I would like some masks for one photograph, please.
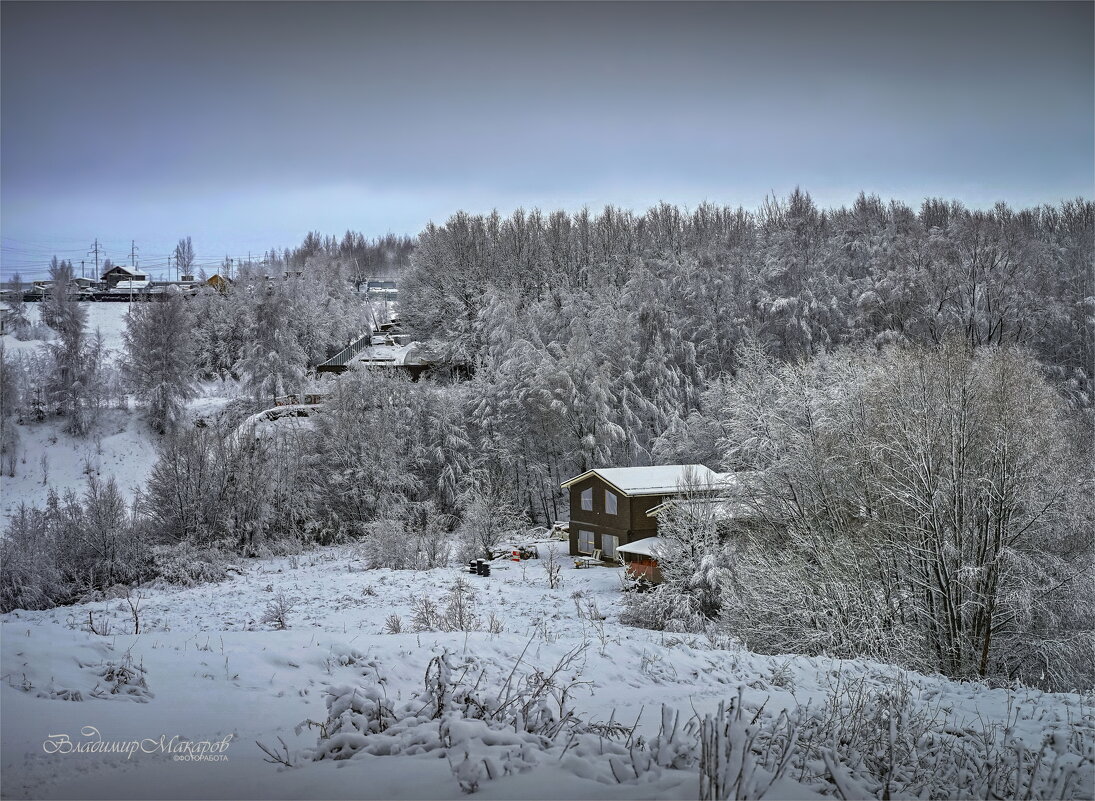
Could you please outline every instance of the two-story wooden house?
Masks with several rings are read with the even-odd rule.
[[[569,535],[571,555],[591,555],[597,550],[605,560],[619,560],[615,550],[620,546],[656,535],[657,519],[649,514],[651,510],[692,487],[701,486],[718,486],[723,476],[702,465],[666,465],[662,466],[593,469],[566,481],[561,486],[570,491],[570,514]]]

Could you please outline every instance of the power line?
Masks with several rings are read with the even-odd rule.
[[[99,267],[99,257],[102,249],[96,237],[93,248],[87,255],[94,255],[95,259],[96,280],[98,280],[100,276]]]

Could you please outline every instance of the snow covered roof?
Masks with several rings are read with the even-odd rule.
[[[678,492],[690,471],[695,479],[704,484],[720,485],[724,475],[711,470],[703,465],[664,465],[658,466],[597,468],[572,478],[560,485],[565,488],[592,475],[596,475],[625,495],[634,496],[674,494]]]
[[[113,265],[110,270],[109,270],[104,273],[104,277],[112,274],[128,274],[128,275],[145,277],[146,273],[137,268],[130,268],[123,265]]]
[[[411,342],[404,345],[376,344],[365,347],[352,358],[351,362],[361,362],[373,365],[379,364],[398,365],[425,364],[419,350],[418,342]]]
[[[652,556],[662,541],[662,538],[655,536],[641,539],[625,545],[619,546],[615,549],[617,553],[627,553],[644,556]]]
[[[680,507],[689,510],[708,512],[717,520],[729,520],[754,518],[759,515],[755,505],[743,499],[719,497],[709,498],[676,498],[670,499],[650,509],[647,513],[649,517],[656,517],[662,512],[671,507]]]
[[[647,511],[648,516],[654,517],[671,506],[676,506],[712,514],[716,519],[725,520],[757,518],[760,504],[755,492],[750,490],[760,473],[756,471],[744,471],[719,474],[719,478],[714,487],[714,494],[697,496],[686,498],[671,498]]]
[[[117,283],[115,287],[110,291],[120,293],[145,289],[150,286],[149,280],[122,280]]]

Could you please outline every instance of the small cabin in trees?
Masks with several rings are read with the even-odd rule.
[[[121,281],[149,281],[148,275],[136,268],[132,268],[119,265],[114,265],[102,275],[102,282],[107,284],[108,289],[112,289]]]

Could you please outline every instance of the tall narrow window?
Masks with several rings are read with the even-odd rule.
[[[578,535],[578,549],[579,553],[590,554],[594,551],[594,532],[583,530],[579,530]]]
[[[603,534],[601,538],[603,555],[605,559],[612,560],[617,559],[616,549],[618,545],[618,536]]]
[[[591,511],[593,507],[593,492],[592,487],[581,491],[581,509],[587,511]]]
[[[616,515],[617,513],[617,496],[610,491],[605,490],[605,510],[607,514]]]

